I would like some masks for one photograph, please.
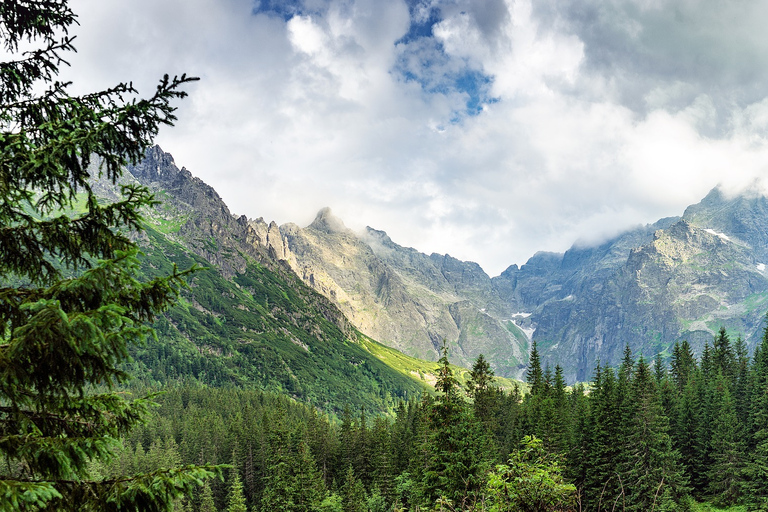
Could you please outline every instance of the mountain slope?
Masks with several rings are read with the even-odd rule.
[[[129,169],[136,179],[154,188],[164,203],[149,214],[151,224],[164,243],[177,244],[187,252],[214,266],[221,277],[236,284],[258,266],[282,279],[285,289],[306,285],[301,297],[312,311],[307,318],[322,317],[340,333],[318,338],[357,342],[360,332],[412,356],[434,360],[444,338],[449,344],[452,361],[467,367],[482,352],[500,376],[522,377],[531,338],[538,341],[544,364],[563,366],[568,381],[588,380],[598,359],[604,366],[617,364],[625,345],[649,359],[659,352],[668,357],[673,342],[687,338],[698,354],[721,325],[746,338],[750,347],[759,336],[768,304],[768,199],[754,192],[730,198],[716,190],[678,217],[663,219],[651,225],[638,227],[595,246],[574,246],[563,254],[539,253],[519,268],[515,264],[491,280],[477,264],[438,254],[427,255],[394,243],[385,232],[368,228],[362,233],[354,233],[325,208],[309,226],[283,225],[233,216],[212,188],[173,164],[172,157],[155,148],[140,165]],[[267,371],[262,378],[287,386],[287,369],[280,378]],[[283,332],[282,340],[301,347]],[[274,317],[271,304],[261,308]]]
[[[588,380],[596,360],[608,365],[618,364],[624,345],[649,359],[659,352],[668,357],[673,342],[687,339],[698,354],[721,326],[746,337],[751,347],[760,336],[764,314],[768,307],[768,282],[763,261],[768,261],[768,211],[765,198],[740,196],[730,200],[715,189],[701,203],[688,208],[682,218],[663,219],[654,225],[636,229],[597,247],[571,250],[562,255],[537,255],[521,268],[512,267],[494,280],[494,284],[507,301],[530,313],[524,321],[540,344],[544,362],[563,365],[570,380]]]
[[[178,169],[170,155],[155,146],[138,165],[129,167],[126,181],[135,180],[151,188],[161,203],[145,213],[147,231],[137,240],[144,254],[140,261],[145,277],[167,274],[174,265],[185,269],[195,264],[202,267],[189,278],[189,289],[183,291],[179,303],[155,324],[159,337],[136,351],[132,372],[147,382],[165,382],[169,379],[193,377],[203,382],[220,385],[254,386],[287,394],[330,411],[363,406],[372,411],[387,411],[398,399],[418,396],[423,390],[431,390],[437,365],[401,354],[361,334],[332,302],[303,283],[284,259],[288,251],[276,224],[232,215],[216,191],[183,168]],[[103,197],[115,199],[115,187],[106,181],[95,184]],[[513,382],[498,378],[499,385],[510,388]],[[459,376],[465,375],[466,370],[456,368]]]
[[[208,383],[245,385],[284,392],[327,410],[339,410],[346,405],[380,411],[387,410],[399,398],[416,396],[429,386],[417,376],[405,375],[376,358],[362,341],[360,335],[332,303],[303,284],[286,264],[277,260],[265,237],[244,217],[233,216],[216,192],[185,169],[178,170],[171,156],[154,147],[140,164],[128,169],[132,178],[154,190],[161,204],[146,213],[146,231],[138,241],[145,255],[141,259],[143,273],[148,277],[168,272],[174,264],[184,269],[194,264],[207,268],[192,275],[179,303],[157,322],[158,338],[136,352],[133,372],[143,379],[152,381],[191,376]],[[102,183],[104,196],[109,196],[109,185]]]
[[[280,227],[284,242],[285,259],[305,283],[332,300],[361,332],[410,355],[436,360],[441,342],[446,339],[450,348],[452,360],[458,364],[469,367],[481,352],[486,355],[497,374],[510,377],[520,377],[527,354],[527,339],[521,331],[503,319],[511,316],[493,287],[490,279],[476,263],[459,261],[447,255],[425,255],[414,250],[397,245],[383,232],[369,228],[361,235],[353,233],[327,209],[323,209],[309,226],[302,228],[294,224],[287,224]]]

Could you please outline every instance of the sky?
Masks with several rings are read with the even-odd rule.
[[[733,194],[747,187],[768,191],[768,38],[766,1],[674,0],[165,0],[71,0],[81,26],[73,28],[77,50],[60,77],[73,81],[72,92],[88,92],[129,80],[148,96],[162,75],[187,73],[201,78],[186,88],[190,96],[179,102],[176,127],[163,129],[155,141],[182,166],[214,187],[235,214],[307,226],[321,208],[328,207],[353,230],[367,226],[386,231],[397,244],[478,262],[489,275],[497,275],[511,264],[522,264],[537,251],[564,251],[574,244],[593,245],[626,229],[681,213],[716,185]]]

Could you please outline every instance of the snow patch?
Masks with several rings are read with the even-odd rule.
[[[722,239],[726,241],[731,241],[729,237],[723,233],[716,232],[715,230],[707,228],[705,231]]]
[[[537,327],[524,327],[520,325],[522,320],[531,316],[531,313],[527,312],[519,312],[513,314],[511,320],[526,336],[530,342]]]
[[[757,270],[760,272],[764,272],[766,268],[766,265],[762,263],[760,263],[756,265]]]
[[[533,338],[533,334],[535,333],[536,329],[535,327],[529,328],[525,328],[518,326],[523,332],[527,337],[530,342]]]

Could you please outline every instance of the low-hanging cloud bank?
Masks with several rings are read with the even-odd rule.
[[[236,0],[134,0],[130,2],[75,0],[71,5],[80,15],[76,54],[67,75],[83,91],[130,79],[148,92],[161,74],[186,72],[203,78],[180,105],[178,126],[162,132],[158,142],[182,164],[214,186],[236,213],[307,224],[321,207],[329,206],[351,226],[384,228],[397,243],[479,262],[491,275],[528,258],[535,250],[564,250],[576,239],[596,241],[628,226],[679,213],[718,183],[733,191],[767,176],[768,92],[762,87],[768,74],[768,32],[758,25],[766,10],[757,3],[596,0],[567,5],[554,1],[447,1],[315,0],[275,2]]]

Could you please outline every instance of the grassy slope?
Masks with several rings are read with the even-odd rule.
[[[418,380],[431,389],[435,381],[437,363],[423,360],[406,355],[394,349],[381,344],[364,335],[360,334],[360,343],[367,351],[390,367],[405,375]],[[516,384],[523,393],[529,391],[526,383],[503,377],[495,377],[495,384],[505,390],[510,391]],[[454,374],[463,386],[469,378],[469,369],[453,365]]]

